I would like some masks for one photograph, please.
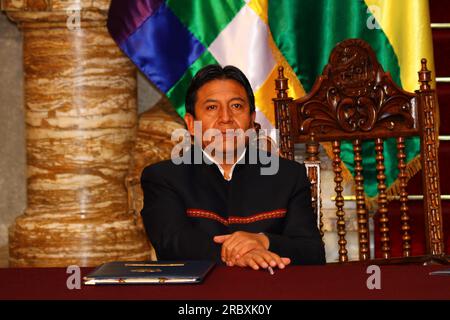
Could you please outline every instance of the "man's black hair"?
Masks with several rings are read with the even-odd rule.
[[[251,113],[255,112],[255,100],[252,88],[247,78],[241,70],[234,66],[229,65],[222,68],[220,65],[212,64],[204,67],[198,71],[192,80],[186,94],[185,105],[186,111],[194,116],[195,116],[195,105],[197,98],[197,91],[205,84],[213,80],[234,80],[241,84],[244,88],[247,94]]]

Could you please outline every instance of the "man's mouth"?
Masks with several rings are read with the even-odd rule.
[[[236,133],[234,129],[228,129],[230,130],[222,131],[221,130],[221,135],[226,138],[232,138],[236,136]]]

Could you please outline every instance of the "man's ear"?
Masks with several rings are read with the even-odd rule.
[[[192,137],[193,135],[194,137],[194,116],[191,114],[187,112],[184,117],[184,120],[186,124],[188,130]]]

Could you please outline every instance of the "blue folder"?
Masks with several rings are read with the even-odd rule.
[[[94,271],[83,278],[85,285],[114,284],[169,284],[173,283],[178,284],[201,283],[209,272],[216,264],[212,261],[117,261],[105,263],[98,267]]]

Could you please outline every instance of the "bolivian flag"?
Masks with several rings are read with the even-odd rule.
[[[257,112],[257,120],[265,129],[275,126],[272,99],[275,95],[274,82],[279,64],[285,67],[285,74],[290,80],[290,97],[299,98],[311,89],[316,78],[322,71],[334,46],[346,38],[361,38],[371,45],[384,69],[391,73],[395,82],[409,92],[418,89],[417,72],[420,68],[420,58],[427,58],[429,68],[433,71],[433,59],[428,6],[428,0],[165,0],[138,0],[132,1],[112,0],[109,13],[108,28],[112,36],[123,51],[137,66],[170,100],[180,116],[184,116],[184,99],[189,82],[197,71],[207,64],[236,65],[247,75],[255,93]],[[371,198],[377,195],[375,164],[366,155],[373,154],[374,143],[369,141],[363,144],[363,162],[366,194]],[[397,174],[396,147],[394,142],[387,140],[385,144],[385,156],[388,193],[394,193]],[[412,138],[407,141],[407,158],[410,176],[418,169],[419,139]],[[341,156],[349,172],[353,173],[353,151],[350,143],[343,143]]]

